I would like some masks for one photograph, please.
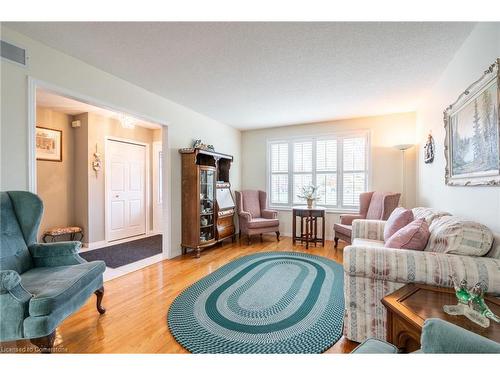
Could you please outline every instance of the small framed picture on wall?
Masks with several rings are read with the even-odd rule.
[[[36,138],[36,159],[38,160],[51,161],[62,162],[62,131],[60,130],[46,128],[37,126],[35,138]]]

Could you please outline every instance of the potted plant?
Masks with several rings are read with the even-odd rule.
[[[307,185],[302,187],[301,189],[301,193],[296,196],[307,201],[307,206],[308,208],[312,208],[315,200],[317,199],[317,192],[318,188],[317,186],[310,184],[312,185]]]

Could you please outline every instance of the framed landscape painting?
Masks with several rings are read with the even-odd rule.
[[[444,120],[446,133],[445,144],[445,155],[446,159],[445,180],[447,185],[469,186],[482,185],[488,185],[493,186],[500,185],[500,128],[499,105],[499,58],[498,60],[487,69],[481,78],[466,89],[453,104],[446,108],[444,115]]]
[[[35,136],[36,144],[36,160],[52,161],[61,162],[62,160],[62,131],[58,130],[41,127],[36,127],[36,132]]]

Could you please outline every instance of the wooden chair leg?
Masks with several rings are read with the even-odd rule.
[[[338,243],[339,239],[338,237],[334,237],[334,247],[336,248],[338,247]]]
[[[104,314],[106,311],[106,309],[101,305],[104,293],[104,287],[102,287],[95,291],[96,297],[97,295],[96,305],[97,309],[100,314]]]
[[[263,236],[261,232],[260,237],[260,241],[263,242]]]
[[[247,245],[251,245],[251,236],[249,235],[247,235]]]
[[[52,352],[53,347],[55,339],[55,331],[52,332],[52,333],[46,336],[38,338],[30,339],[30,342],[39,348],[42,354],[43,353],[48,354]]]
[[[280,232],[278,231],[276,231],[276,236],[278,243],[280,240]]]

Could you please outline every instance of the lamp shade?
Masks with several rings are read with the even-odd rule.
[[[396,149],[401,150],[399,151],[404,151],[414,146],[413,144],[400,144],[392,146]]]

